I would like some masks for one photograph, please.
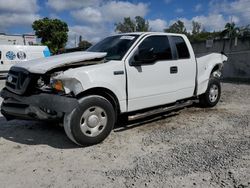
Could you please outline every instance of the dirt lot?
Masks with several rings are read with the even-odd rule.
[[[217,107],[210,109],[203,109],[196,107],[186,108],[176,113],[172,113],[152,119],[132,123],[125,128],[116,128],[104,143],[92,147],[80,148],[70,142],[61,127],[36,122],[20,121],[14,121],[6,122],[4,118],[0,116],[0,177],[1,187],[116,187],[216,187],[250,187],[250,85],[240,85],[223,83],[223,96]]]

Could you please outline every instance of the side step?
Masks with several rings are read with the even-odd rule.
[[[140,119],[150,116],[159,114],[163,113],[168,112],[179,109],[192,105],[194,102],[193,100],[189,100],[189,101],[179,103],[179,102],[172,106],[159,108],[157,109],[151,110],[146,112],[140,113],[134,115],[128,116],[128,120],[131,121]]]

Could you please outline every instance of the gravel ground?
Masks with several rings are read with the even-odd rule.
[[[103,143],[95,146],[80,148],[71,143],[65,135],[63,128],[38,122],[14,121],[7,122],[4,118],[0,116],[0,177],[1,187],[110,187],[210,187],[250,187],[250,89],[250,85],[240,85],[224,83],[222,86],[223,92],[220,103],[214,108],[208,109],[202,109],[194,106],[172,113],[150,119],[145,119],[138,122],[131,123],[126,127],[116,128]]]

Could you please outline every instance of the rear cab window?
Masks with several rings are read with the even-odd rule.
[[[187,46],[185,41],[184,41],[183,37],[179,36],[170,36],[174,46],[176,48],[177,54],[177,58],[180,59],[188,59],[190,58],[190,54]]]

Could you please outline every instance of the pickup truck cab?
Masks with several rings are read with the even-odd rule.
[[[1,112],[7,120],[16,119],[31,119],[62,122],[67,136],[74,142],[80,145],[87,145],[96,144],[104,140],[112,130],[114,125],[122,115],[127,114],[134,117],[148,110],[149,114],[156,109],[173,109],[182,105],[187,101],[198,100],[204,107],[213,107],[218,103],[221,93],[220,78],[223,62],[228,59],[224,54],[214,53],[196,58],[187,36],[180,34],[145,32],[147,33],[133,33],[121,34],[108,37],[91,47],[87,51],[58,55],[17,64],[10,69],[6,82],[6,87],[0,92],[4,100],[1,107]]]

